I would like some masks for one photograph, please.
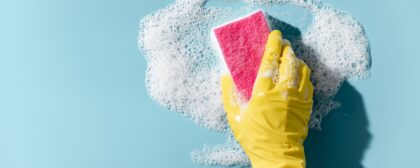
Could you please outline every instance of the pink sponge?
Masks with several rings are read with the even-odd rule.
[[[247,16],[219,26],[213,29],[213,34],[217,42],[217,45],[226,63],[228,69],[234,81],[237,90],[245,100],[249,100],[251,96],[253,87],[258,71],[265,47],[270,30],[269,24],[263,11],[259,10],[259,11],[254,12]]]

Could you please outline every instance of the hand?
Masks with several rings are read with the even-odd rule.
[[[303,143],[308,133],[308,123],[313,103],[313,86],[310,80],[310,69],[303,61],[296,57],[290,44],[287,40],[282,40],[282,35],[280,31],[276,30],[269,35],[269,37],[254,86],[251,99],[247,105],[243,106],[236,93],[234,84],[232,79],[229,75],[222,76],[222,95],[224,107],[231,130],[249,158],[254,168],[302,168],[306,166]]]

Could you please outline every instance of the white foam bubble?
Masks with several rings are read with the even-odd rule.
[[[230,137],[225,145],[207,146],[202,150],[194,151],[192,155],[195,162],[207,165],[236,166],[235,165],[243,166],[250,165],[247,157],[232,137],[226,121],[221,100],[220,77],[224,70],[224,64],[211,44],[210,36],[212,27],[233,18],[238,12],[233,9],[218,7],[205,7],[206,0],[178,0],[169,6],[143,18],[140,24],[139,46],[144,53],[147,62],[146,79],[146,86],[150,96],[160,104],[173,111],[178,112],[193,120],[195,123],[215,131],[224,132]],[[296,54],[306,62],[313,71],[311,78],[315,87],[315,102],[310,124],[311,128],[319,128],[323,117],[333,109],[339,107],[339,103],[333,100],[343,81],[350,78],[363,79],[369,75],[370,62],[369,43],[361,25],[350,15],[314,0],[243,0],[249,5],[254,7],[258,5],[292,5],[310,11],[312,15],[312,22],[308,29],[298,38],[290,40],[295,48]],[[245,11],[244,16],[251,10]]]

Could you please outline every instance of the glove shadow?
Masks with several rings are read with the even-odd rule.
[[[322,125],[322,131],[311,130],[305,142],[305,150],[308,168],[363,168],[362,161],[366,150],[369,146],[372,135],[368,129],[369,124],[362,96],[357,90],[346,81],[342,86],[335,98],[337,100],[342,103],[342,106],[336,110],[329,113],[324,119]]]

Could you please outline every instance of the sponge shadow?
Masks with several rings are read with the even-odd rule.
[[[365,152],[369,145],[372,136],[368,129],[369,123],[361,94],[352,86],[347,81],[342,84],[337,82],[341,87],[334,99],[341,102],[342,106],[325,117],[321,116],[312,116],[312,118],[319,122],[323,117],[322,131],[311,130],[305,142],[305,151],[308,168],[363,168],[362,161]],[[301,31],[297,28],[268,15],[273,30],[277,29],[281,30],[283,34],[283,38],[287,39],[291,42],[293,47],[310,54],[311,57],[316,56],[316,52],[309,47],[303,44]],[[340,77],[333,71],[328,71],[325,75],[327,79],[339,79]],[[318,62],[305,62],[314,70],[321,64],[316,60]],[[335,95],[322,95],[323,93],[315,90],[315,94],[322,98],[324,96],[327,98]],[[313,81],[314,85],[323,85],[323,82],[329,82],[322,79],[318,81]],[[320,128],[317,122],[313,126]],[[314,101],[316,106],[317,100]],[[307,61],[307,59],[301,58]]]

